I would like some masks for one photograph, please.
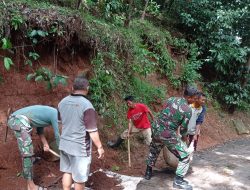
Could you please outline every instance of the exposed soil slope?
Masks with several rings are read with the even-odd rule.
[[[60,86],[52,91],[46,91],[43,84],[31,82],[25,80],[25,73],[32,70],[27,67],[17,67],[19,73],[13,69],[8,72],[4,70],[3,63],[0,63],[0,69],[3,74],[4,81],[1,85],[0,91],[1,95],[0,100],[0,120],[1,124],[0,131],[0,183],[0,189],[9,190],[19,189],[20,190],[25,189],[25,182],[19,175],[21,171],[21,162],[17,147],[16,140],[9,130],[7,142],[3,142],[5,130],[6,112],[9,106],[14,110],[28,105],[39,104],[51,105],[56,107],[58,103],[62,98],[70,93],[72,79],[78,74],[87,72],[91,68],[87,57],[79,56],[70,60],[66,66],[62,60],[58,62],[57,68],[60,73],[70,77],[67,87]],[[144,175],[145,165],[144,161],[148,151],[147,145],[143,145],[140,137],[133,137],[131,141],[132,168],[128,168],[126,147],[126,143],[120,150],[110,150],[105,147],[106,153],[104,161],[97,160],[94,149],[93,157],[92,172],[101,168],[111,170],[130,175],[140,176]],[[201,138],[200,139],[199,150],[211,147],[231,139],[239,138],[231,122],[235,118],[242,118],[245,123],[250,123],[250,117],[242,113],[236,113],[234,116],[220,113],[209,106],[206,120],[203,126]],[[40,142],[37,135],[34,132],[33,138],[36,156],[43,158],[34,166],[35,176],[35,182],[41,185],[48,186],[52,189],[61,189],[61,173],[59,170],[59,162],[50,162],[51,155],[42,153],[40,147]],[[115,186],[118,182],[110,180],[107,176],[96,173],[91,179],[88,185],[97,190],[103,190],[118,189]],[[108,139],[115,139],[118,131],[116,127],[109,128],[105,128],[102,120],[100,118],[99,127],[103,143],[106,144]],[[48,56],[43,56],[39,64],[52,68],[53,58]],[[156,76],[150,76],[153,82],[163,83],[167,81],[162,79],[158,80]],[[157,167],[166,166],[162,156],[160,156]],[[53,134],[51,130],[47,128],[46,134],[51,141],[53,138]],[[181,92],[168,92],[168,96],[173,94],[177,96]],[[125,117],[125,115],[120,117]]]

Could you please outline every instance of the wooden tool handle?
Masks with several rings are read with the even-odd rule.
[[[128,137],[128,162],[130,168],[131,166],[131,161],[130,148],[130,139]]]
[[[50,149],[49,148],[49,152],[50,152],[54,155],[60,158],[60,155],[58,154],[54,151]]]

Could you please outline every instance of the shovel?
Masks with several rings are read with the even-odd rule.
[[[128,138],[128,162],[130,168],[131,166],[131,161],[130,148],[130,138]]]
[[[56,143],[56,140],[54,140],[50,142],[49,145],[50,148],[49,151],[53,156],[49,157],[49,161],[53,161],[51,162],[58,161],[60,158],[60,152]]]
[[[7,142],[8,130],[9,126],[8,128],[8,119],[12,111],[12,108],[8,108],[7,113],[6,126],[4,127],[6,127],[5,131],[4,142]]]
[[[56,157],[60,158],[60,155],[58,154],[54,151],[50,149],[49,148],[49,152],[56,156]]]

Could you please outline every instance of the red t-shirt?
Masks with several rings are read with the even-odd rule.
[[[127,113],[127,118],[132,120],[133,123],[136,128],[145,129],[149,128],[151,127],[147,114],[149,111],[148,107],[145,105],[140,103],[136,103],[135,106],[135,108],[129,108],[128,112]]]

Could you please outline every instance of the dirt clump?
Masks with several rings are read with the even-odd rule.
[[[92,188],[90,189],[103,190],[119,190],[123,189],[122,187],[118,186],[120,182],[117,180],[111,177],[108,177],[105,173],[98,171],[96,172],[95,172],[90,176],[86,185],[86,186]]]

